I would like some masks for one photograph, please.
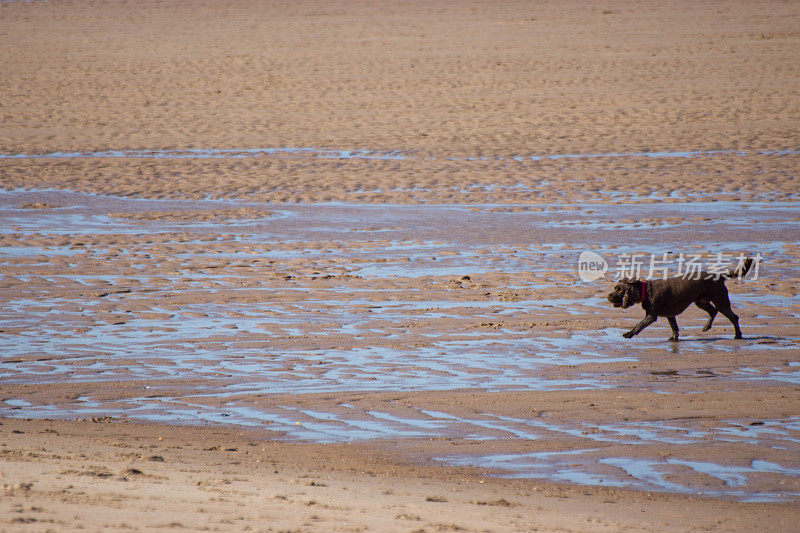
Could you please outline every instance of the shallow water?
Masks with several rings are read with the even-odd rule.
[[[789,490],[785,491],[763,490],[758,487],[758,475],[770,474],[781,483],[780,478],[793,481],[800,477],[800,467],[787,467],[767,461],[754,460],[747,466],[739,466],[730,464],[676,459],[656,460],[648,458],[620,457],[604,457],[601,449],[585,449],[566,452],[548,452],[461,457],[457,456],[443,457],[438,460],[453,466],[470,466],[505,471],[499,476],[513,478],[536,478],[587,485],[628,488],[660,492],[670,492],[713,497],[723,497],[745,502],[767,502],[796,501],[800,496],[800,492]],[[777,483],[774,479],[769,482],[770,487]]]
[[[567,159],[626,158],[693,158],[700,157],[761,155],[772,156],[793,155],[800,154],[799,150],[727,150],[636,152],[619,152],[576,154],[551,154],[518,156],[464,157],[417,155],[411,152],[395,151],[380,151],[357,149],[335,150],[306,147],[296,148],[286,147],[266,148],[220,149],[210,148],[205,149],[141,150],[115,150],[88,152],[53,152],[42,154],[0,154],[0,159],[31,159],[120,158],[169,158],[180,159],[209,158],[213,159],[220,158],[285,157],[306,157],[330,159],[359,159],[404,160],[422,158],[426,160],[499,161],[514,161],[518,162]]]
[[[401,381],[421,389],[476,387],[492,390],[573,386],[541,376],[541,366],[624,362],[636,360],[636,351],[649,349],[654,343],[643,336],[626,344],[634,350],[619,353],[619,329],[607,328],[598,334],[563,330],[529,332],[481,329],[447,332],[433,326],[439,320],[546,318],[554,312],[578,318],[607,310],[603,297],[553,298],[546,294],[554,281],[527,277],[504,286],[510,297],[469,287],[484,275],[538,271],[562,273],[574,279],[576,255],[587,243],[581,234],[550,229],[553,222],[590,217],[591,205],[576,214],[557,205],[532,213],[491,213],[455,206],[353,206],[281,207],[280,216],[259,221],[192,222],[132,221],[110,217],[102,212],[144,212],[148,210],[231,207],[231,202],[144,201],[49,191],[17,191],[0,194],[0,212],[7,235],[29,235],[23,246],[0,246],[0,264],[19,270],[5,279],[13,284],[45,284],[33,295],[6,296],[0,311],[1,325],[18,329],[15,334],[0,334],[0,348],[7,354],[1,377],[9,382],[72,379],[161,379],[174,376],[207,376],[215,372],[264,376],[263,392],[280,391],[288,379],[298,392],[362,388],[380,390],[395,387]],[[786,250],[789,236],[798,233],[790,219],[774,241],[751,231],[752,241],[694,241],[690,249],[721,253],[757,250],[770,260],[771,273],[779,275],[795,263]],[[733,346],[723,338],[685,336],[679,352],[792,350],[797,338],[765,339],[755,337]],[[257,272],[236,272],[207,263],[211,261],[271,261],[298,278],[276,289],[258,279]],[[308,262],[324,274],[390,282],[379,290],[345,280],[312,290],[301,276]],[[741,293],[733,296],[735,306],[771,306],[800,312],[799,297]],[[58,244],[57,237],[139,235],[152,239],[116,247]],[[793,205],[737,202],[738,211],[727,216],[789,216]],[[147,306],[141,293],[219,295],[224,300],[170,305],[167,299]],[[625,231],[614,231],[602,242],[609,258],[641,249]],[[681,206],[630,206],[631,216],[705,212],[706,206],[688,204]],[[518,226],[530,227],[530,236],[513,242],[493,242],[492,227],[506,224],[510,216]],[[358,342],[350,349],[310,346],[309,338],[325,338],[342,334]],[[441,284],[448,299],[416,298],[413,283]],[[411,320],[431,324],[412,340],[400,325]],[[759,379],[795,380],[797,372],[780,369],[760,374]],[[57,209],[19,209],[35,200],[68,205]],[[152,257],[165,249],[169,270],[147,274],[160,264]],[[440,232],[438,228],[463,226],[463,222],[485,233]],[[597,386],[599,382],[576,377],[575,387]],[[114,314],[102,323],[86,316],[99,312]],[[137,298],[135,312],[119,308]],[[392,239],[374,235],[394,227]],[[656,324],[647,331],[664,331],[666,324]],[[233,301],[246,293],[250,303]],[[344,229],[349,235],[329,240]],[[668,242],[661,247],[675,249],[676,242]],[[297,297],[310,290],[314,298]],[[394,375],[383,370],[398,365]],[[742,370],[741,380],[754,377]],[[53,290],[63,286],[82,290]],[[45,267],[60,259],[61,266]]]

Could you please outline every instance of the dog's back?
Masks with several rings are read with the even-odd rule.
[[[753,263],[753,259],[748,257],[733,270],[717,274],[712,274],[705,272],[693,273],[661,280],[654,280],[647,282],[651,292],[650,302],[657,316],[675,316],[683,311],[692,303],[703,302],[718,302],[729,305],[727,288],[725,286],[725,280],[732,278],[740,279],[747,274]]]
[[[727,295],[727,289],[724,283],[726,278],[710,276],[703,272],[699,277],[675,277],[658,280],[652,280],[645,283],[649,293],[644,303],[645,311],[650,307],[656,316],[677,316],[692,304],[702,300],[713,301]]]

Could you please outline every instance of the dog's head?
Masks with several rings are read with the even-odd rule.
[[[608,301],[612,303],[615,308],[620,307],[624,309],[629,307],[641,301],[641,293],[640,291],[641,285],[639,280],[630,280],[626,278],[621,280],[615,285],[614,289],[607,297]]]

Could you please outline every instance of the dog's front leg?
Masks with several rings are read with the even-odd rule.
[[[675,316],[670,316],[672,317],[668,317],[669,324],[672,330],[672,336],[667,340],[672,341],[678,341],[679,335],[679,329]]]
[[[625,339],[631,338],[639,333],[648,326],[655,322],[658,318],[654,315],[647,315],[644,319],[637,324],[634,328],[627,332],[622,335]]]

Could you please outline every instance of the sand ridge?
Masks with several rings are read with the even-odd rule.
[[[121,148],[296,147],[454,152],[458,155],[597,152],[685,149],[795,148],[797,105],[797,6],[789,2],[761,2],[745,4],[668,2],[644,7],[629,3],[611,7],[582,2],[507,3],[457,2],[377,3],[261,2],[149,2],[7,2],[2,6],[4,39],[4,152]]]
[[[4,41],[0,149],[5,155],[107,150],[291,148],[413,153],[411,161],[290,160],[269,158],[252,161],[0,161],[4,187],[49,187],[147,197],[237,197],[272,202],[529,202],[562,200],[565,188],[578,200],[597,199],[607,190],[631,198],[652,194],[786,195],[797,189],[797,154],[701,157],[688,160],[592,160],[525,163],[495,159],[540,155],[711,150],[797,150],[798,12],[794,3],[771,2],[742,4],[669,2],[648,6],[604,6],[581,2],[500,3],[460,2],[374,3],[260,2],[152,2],[3,2]],[[489,160],[452,161],[451,157]]]

